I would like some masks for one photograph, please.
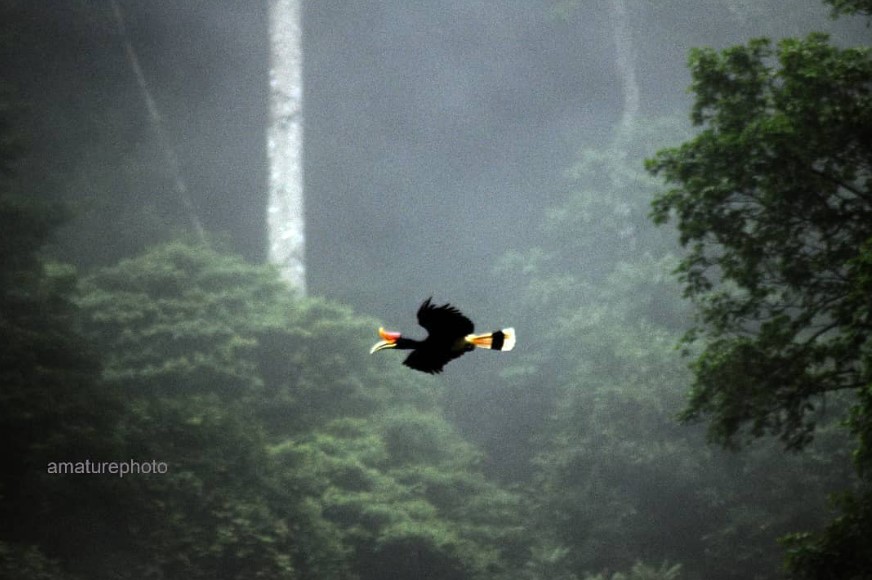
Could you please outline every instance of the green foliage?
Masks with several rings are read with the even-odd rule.
[[[579,187],[567,192],[564,199],[547,210],[542,245],[523,253],[510,253],[499,264],[499,276],[520,280],[523,290],[506,309],[516,313],[517,326],[524,328],[526,349],[513,356],[523,364],[515,364],[504,373],[513,380],[492,396],[496,405],[516,404],[516,408],[494,409],[509,417],[505,424],[514,426],[498,436],[496,445],[512,449],[511,457],[501,458],[508,466],[529,461],[547,439],[549,417],[577,364],[585,364],[592,354],[584,349],[599,349],[597,335],[601,328],[627,329],[627,335],[639,334],[636,324],[683,328],[683,304],[674,298],[675,283],[663,271],[672,260],[667,249],[673,245],[668,235],[647,224],[648,201],[656,183],[641,170],[638,159],[682,128],[668,119],[641,123],[604,150],[584,149],[571,172]],[[515,441],[530,433],[541,434],[542,440]],[[514,467],[513,472],[530,472],[524,467]]]
[[[271,432],[284,435],[295,430],[304,431],[334,418],[371,413],[388,397],[427,405],[428,397],[419,387],[385,377],[383,362],[367,356],[375,321],[354,317],[348,309],[316,299],[296,300],[271,268],[249,265],[235,257],[226,256],[204,247],[173,243],[101,270],[84,282],[80,305],[87,314],[83,327],[105,351],[105,377],[132,393],[219,396],[257,414]]]
[[[549,312],[548,324],[532,328],[528,334],[541,337],[540,359],[527,361],[533,370],[519,373],[515,380],[530,381],[536,376],[538,394],[548,384],[552,386],[551,421],[542,426],[544,447],[534,461],[538,469],[529,500],[540,541],[524,571],[532,577],[581,577],[584,571],[630,567],[638,557],[682,558],[698,549],[703,530],[686,497],[681,526],[688,529],[680,536],[663,533],[663,528],[678,522],[669,496],[680,489],[691,495],[704,457],[678,431],[671,418],[679,400],[684,371],[673,350],[677,329],[681,329],[683,307],[675,297],[674,284],[665,273],[673,261],[666,236],[646,226],[646,205],[655,182],[646,177],[637,160],[666,132],[667,123],[654,123],[622,136],[611,150],[584,152],[573,173],[581,187],[567,195],[565,202],[548,213],[546,249],[513,260],[516,273],[531,279],[523,308]]]
[[[825,36],[813,35],[804,40],[787,39],[778,44],[777,53],[765,39],[723,51],[696,50],[691,59],[696,99],[692,120],[704,128],[698,136],[678,148],[663,150],[647,166],[676,186],[655,199],[653,217],[659,224],[674,218],[688,252],[678,268],[687,294],[699,305],[700,323],[687,340],[701,339],[706,347],[695,362],[695,382],[685,419],[710,418],[710,437],[726,445],[741,441],[744,436],[779,435],[789,448],[801,448],[809,441],[815,425],[817,403],[823,393],[854,389],[870,382],[863,365],[870,322],[855,315],[866,299],[861,297],[862,278],[851,273],[872,233],[872,199],[868,178],[868,140],[872,126],[872,60],[867,49],[839,49],[829,45]]]
[[[520,556],[510,551],[519,544],[520,529],[517,520],[517,498],[496,488],[475,471],[476,454],[454,433],[446,422],[434,415],[408,410],[373,421],[344,419],[332,422],[315,434],[277,446],[274,452],[290,473],[303,474],[316,486],[309,491],[317,498],[324,517],[351,550],[355,568],[362,578],[405,577],[412,578],[430,574],[436,578],[478,578],[507,569],[505,560],[517,561]]]
[[[204,248],[193,248],[173,243],[136,259],[123,260],[119,265],[104,269],[84,282],[81,305],[86,314],[84,330],[101,344],[101,350],[106,353],[104,374],[107,379],[135,392],[152,392],[161,386],[192,393],[213,393],[236,394],[257,387],[253,359],[254,339],[241,331],[252,328],[264,314],[259,302],[272,300],[280,289],[279,281],[269,279],[251,267],[231,258],[220,256]]]
[[[39,250],[63,217],[57,207],[39,205],[0,194],[0,345],[0,437],[4,441],[0,455],[0,517],[4,522],[0,543],[8,542],[4,549],[5,567],[21,571],[21,578],[53,577],[56,567],[47,561],[77,552],[83,562],[94,563],[84,541],[67,523],[85,520],[103,509],[98,498],[108,490],[104,481],[91,479],[68,484],[47,472],[48,462],[110,452],[117,447],[112,434],[120,404],[115,396],[99,379],[99,364],[96,354],[73,328],[75,309],[70,297],[76,279],[69,269],[45,264]],[[64,501],[81,494],[77,501]]]
[[[63,218],[56,208],[0,198],[0,434],[3,444],[0,484],[0,577],[32,579],[101,578],[361,580],[423,578],[450,580],[674,580],[682,576],[720,580],[770,576],[777,556],[772,539],[788,531],[816,529],[823,510],[811,500],[844,483],[847,452],[839,431],[816,414],[820,380],[831,378],[839,391],[857,381],[856,398],[826,397],[860,442],[853,458],[864,476],[872,465],[869,326],[872,290],[872,244],[868,224],[868,52],[833,50],[819,37],[779,44],[780,71],[774,71],[772,46],[762,41],[724,53],[695,51],[696,122],[710,128],[679,153],[698,164],[685,172],[703,196],[728,204],[733,190],[760,197],[772,220],[744,200],[719,215],[699,214],[719,228],[714,247],[735,235],[738,259],[713,251],[703,220],[680,231],[707,262],[678,263],[670,230],[647,227],[648,201],[657,185],[638,162],[676,128],[660,124],[632,128],[610,147],[584,150],[572,174],[578,186],[548,212],[541,247],[506,257],[502,268],[528,283],[514,308],[529,340],[499,382],[473,386],[499,428],[489,445],[505,457],[483,456],[460,437],[438,410],[436,382],[412,375],[394,360],[367,356],[376,323],[332,302],[293,296],[272,271],[202,245],[167,244],[94,272],[79,284],[69,267],[44,262],[39,252]],[[184,225],[153,187],[167,178],[146,150],[102,147],[123,133],[128,103],[89,110],[83,125],[91,136],[73,173],[45,177],[67,195],[81,189],[79,222],[59,249],[101,266],[142,249]],[[711,310],[701,327],[723,331],[714,342],[685,345],[704,384],[732,383],[734,392],[692,399],[687,418],[722,412],[717,439],[779,431],[806,455],[784,455],[767,443],[737,457],[706,448],[695,430],[679,429],[673,420],[689,375],[671,346],[684,329],[687,310],[667,272],[679,266],[692,296]],[[869,495],[858,491],[841,502],[842,515],[822,533],[798,533],[785,543],[797,578],[860,577],[868,567]],[[82,457],[166,461],[167,474],[123,478],[64,478],[45,474],[46,461]],[[773,12],[770,3],[712,0],[745,22]],[[8,170],[15,141],[7,138],[8,109],[0,107],[0,171]],[[522,490],[510,493],[482,475],[507,456],[501,475]],[[678,211],[678,194],[654,210],[661,222]],[[869,13],[862,2],[832,1],[835,11]],[[812,316],[797,311],[806,290],[815,292]],[[537,473],[528,477],[512,470],[531,464]],[[120,168],[112,177],[96,169],[109,165]],[[796,241],[783,234],[813,230]],[[771,248],[782,256],[767,262]]]
[[[578,576],[571,571],[571,564],[569,560],[569,549],[562,546],[557,546],[550,542],[540,540],[531,549],[529,558],[521,571],[520,577],[526,580],[538,580],[546,578],[552,580],[577,580]]]
[[[175,243],[158,248],[142,256],[99,271],[82,282],[79,301],[81,330],[99,347],[104,363],[103,377],[123,398],[125,411],[118,429],[125,456],[144,461],[155,460],[167,464],[167,474],[130,478],[117,519],[128,522],[128,567],[133,574],[157,570],[167,578],[238,578],[256,576],[296,578],[293,565],[294,538],[287,521],[297,516],[295,503],[273,491],[275,468],[266,452],[266,432],[255,420],[266,387],[259,376],[255,332],[272,314],[283,287],[274,274],[202,247],[190,247]],[[300,526],[308,523],[304,516],[299,516]]]
[[[322,300],[295,298],[270,267],[253,266],[205,247],[172,243],[94,273],[81,284],[82,328],[103,351],[105,380],[123,393],[128,411],[120,427],[127,450],[133,457],[154,457],[169,464],[168,475],[135,481],[130,517],[135,530],[130,540],[138,569],[154,566],[171,578],[238,578],[256,575],[273,578],[414,578],[425,568],[435,578],[476,578],[507,569],[524,554],[517,519],[517,498],[488,483],[478,471],[478,456],[435,412],[427,380],[411,377],[395,364],[367,355],[376,321],[355,316],[347,309]]]
[[[14,578],[22,580],[63,580],[69,576],[64,575],[57,563],[45,557],[38,548],[31,546],[20,546],[0,541],[0,577],[7,578]]]
[[[670,566],[667,562],[662,563],[659,567],[648,565],[637,561],[627,573],[617,572],[611,575],[599,574],[595,576],[586,576],[584,580],[678,580],[681,576],[682,565],[678,564]]]
[[[821,421],[827,404],[841,416],[859,442],[853,457],[859,474],[868,479],[872,407],[870,392],[869,244],[872,237],[872,198],[868,142],[872,133],[872,53],[868,48],[835,48],[820,34],[803,39],[785,39],[774,48],[766,39],[718,52],[708,49],[695,50],[691,57],[695,103],[691,119],[702,129],[697,136],[679,147],[660,151],[646,166],[675,187],[655,198],[652,217],[659,223],[675,220],[687,252],[678,269],[686,294],[698,304],[698,325],[684,340],[695,349],[693,388],[682,419],[689,421],[708,419],[709,438],[731,448],[765,435],[777,435],[788,449],[807,449],[814,437],[830,431],[832,421]],[[868,517],[866,494],[846,495],[840,506],[846,511],[821,534],[799,533],[787,539],[789,572],[796,578],[860,578],[868,560]],[[842,455],[840,445],[830,452],[830,463]],[[836,9],[852,10],[847,4],[835,3]]]
[[[787,566],[791,573],[791,577],[800,580],[809,580],[827,578],[853,580],[864,580],[869,578],[872,570],[872,493],[868,489],[863,493],[856,495],[850,494],[840,497],[838,502],[843,514],[838,517],[820,534],[805,533],[788,536],[783,540],[788,549]]]
[[[864,14],[868,17],[872,18],[872,1],[868,0],[824,0],[825,3],[832,6],[833,16],[846,15]]]
[[[531,340],[540,340],[532,355],[509,376],[530,399],[545,392],[552,396],[537,438],[536,470],[527,501],[538,542],[522,572],[529,577],[581,578],[603,569],[602,577],[677,576],[680,568],[633,566],[639,560],[681,562],[681,574],[691,578],[743,579],[773,572],[780,566],[776,538],[791,531],[814,527],[826,519],[824,496],[849,480],[844,437],[829,429],[805,457],[784,456],[773,446],[763,446],[742,457],[729,455],[707,448],[700,432],[680,426],[675,419],[684,402],[684,389],[692,377],[674,347],[685,329],[690,305],[680,299],[680,287],[669,273],[680,264],[670,232],[645,226],[646,216],[657,185],[641,167],[644,154],[679,132],[671,123],[650,123],[619,137],[612,149],[584,153],[573,173],[580,185],[550,212],[543,249],[507,258],[503,266],[530,281],[519,311],[549,312],[547,319],[529,322]]]
[[[254,574],[286,578],[311,575],[323,578],[344,578],[349,574],[345,548],[338,534],[312,505],[315,483],[302,474],[290,475],[267,449],[267,440],[281,440],[347,414],[372,412],[383,389],[363,387],[374,373],[358,372],[368,360],[353,351],[366,352],[362,321],[352,319],[348,311],[317,300],[302,302],[294,298],[271,268],[250,265],[207,248],[173,243],[97,272],[82,283],[83,330],[101,345],[105,362],[105,379],[125,394],[129,412],[124,425],[125,440],[133,457],[155,457],[169,465],[167,476],[136,482],[137,557],[173,577],[239,577]],[[349,347],[338,348],[344,336]]]

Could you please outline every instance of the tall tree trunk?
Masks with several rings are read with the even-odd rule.
[[[122,11],[116,0],[109,0],[112,9],[117,31],[124,45],[127,60],[135,77],[146,106],[151,124],[158,140],[158,144],[163,154],[173,180],[174,190],[186,212],[191,223],[191,226],[201,242],[205,242],[205,231],[193,205],[189,192],[181,172],[178,157],[164,126],[163,119],[140,64],[139,59],[128,35]]]
[[[636,56],[624,0],[610,0],[609,10],[615,44],[616,68],[622,84],[623,100],[623,110],[619,129],[626,130],[633,123],[638,113],[640,105],[640,92],[636,76]]]
[[[301,293],[305,292],[305,232],[302,163],[303,132],[302,119],[302,49],[301,0],[269,0],[271,56],[270,79],[271,86],[270,125],[268,129],[269,185],[268,218],[269,260],[278,266],[284,279]]]

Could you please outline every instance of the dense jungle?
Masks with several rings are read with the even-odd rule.
[[[0,578],[27,580],[856,580],[872,578],[872,8],[870,0],[610,0],[302,2],[306,290],[292,287],[267,258],[269,1],[116,0],[128,22],[122,35],[105,0],[0,0]],[[401,352],[370,352],[380,326],[423,338],[415,311],[430,296],[459,308],[482,331],[513,326],[518,344],[511,352],[472,351],[432,376],[404,366]],[[156,128],[123,43],[134,48],[164,128]]]

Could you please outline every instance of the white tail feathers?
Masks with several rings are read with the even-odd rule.
[[[503,345],[501,351],[510,351],[514,348],[516,341],[516,336],[515,329],[512,327],[501,330],[504,336]]]
[[[466,336],[466,341],[479,348],[484,348],[503,351],[509,351],[514,348],[516,340],[516,336],[514,328],[507,328],[490,333],[477,335],[471,334]]]

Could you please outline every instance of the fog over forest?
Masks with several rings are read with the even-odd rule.
[[[300,0],[305,292],[286,283],[269,257],[271,78],[270,25],[279,0],[0,0],[0,495],[0,579],[542,580],[734,580],[872,578],[872,58],[872,4],[867,0],[562,0],[433,2]],[[418,312],[425,299],[457,307],[483,333],[512,327],[518,339],[510,353],[477,348],[451,309]],[[435,339],[409,353],[403,340],[428,336]]]

